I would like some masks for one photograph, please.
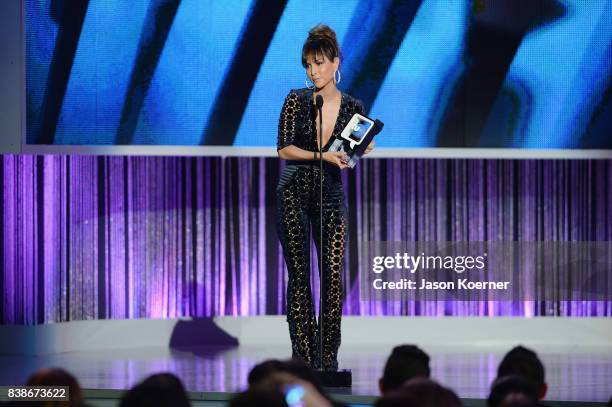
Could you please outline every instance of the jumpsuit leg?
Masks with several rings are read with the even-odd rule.
[[[316,337],[317,343],[316,350],[320,350],[320,334],[321,320],[323,325],[323,370],[338,370],[337,355],[341,340],[341,323],[343,295],[341,278],[344,265],[344,257],[347,232],[347,210],[341,184],[324,189],[323,214],[323,268],[322,278],[325,291],[323,315],[319,314],[319,326]],[[318,254],[320,236],[319,203],[317,202],[313,215],[313,232]],[[316,366],[321,363],[317,359]]]
[[[304,194],[300,192],[300,180],[296,178],[295,183],[291,182],[277,189],[277,231],[283,250],[288,272],[287,301],[287,319],[292,347],[293,356],[302,360],[313,367],[313,363],[316,343],[316,323],[310,283],[310,220],[307,213],[307,206]]]

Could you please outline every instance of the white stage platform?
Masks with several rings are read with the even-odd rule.
[[[0,385],[22,384],[32,372],[41,367],[60,366],[70,371],[78,377],[91,403],[100,406],[115,405],[123,391],[153,372],[170,371],[181,377],[196,405],[224,405],[233,393],[245,387],[247,375],[253,365],[269,358],[288,358],[291,350],[284,316],[261,317],[226,317],[203,320],[132,320],[82,321],[31,327],[15,326],[0,326]],[[467,407],[483,405],[500,360],[511,347],[522,344],[538,352],[546,368],[546,378],[549,385],[548,405],[565,406],[603,405],[612,395],[609,384],[612,380],[612,321],[606,318],[472,318],[344,317],[339,367],[353,369],[353,386],[351,390],[332,392],[337,399],[353,405],[371,405],[378,395],[377,384],[387,357],[393,346],[402,343],[415,343],[431,356],[432,378],[456,391]]]

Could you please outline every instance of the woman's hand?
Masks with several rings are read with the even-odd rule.
[[[348,155],[344,152],[328,152],[323,152],[323,160],[335,165],[342,169],[348,168],[347,161],[348,163]]]
[[[373,139],[370,144],[368,146],[364,152],[364,155],[370,153],[374,148],[375,142]]]

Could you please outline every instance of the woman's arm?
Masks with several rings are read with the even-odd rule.
[[[278,124],[277,150],[281,156],[280,151],[294,143],[296,136],[296,130],[299,111],[300,106],[299,105],[300,102],[297,94],[292,89],[285,99],[281,111]]]
[[[294,145],[289,145],[278,151],[279,158],[287,160],[311,160],[319,158],[318,152],[314,152],[302,149]]]
[[[293,145],[290,145],[278,151],[278,154],[281,159],[290,160],[308,160],[319,159],[319,153],[302,149]],[[348,161],[348,155],[344,152],[323,152],[323,160],[336,165],[342,169],[349,167],[345,162]]]

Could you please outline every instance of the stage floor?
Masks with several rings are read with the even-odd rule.
[[[286,358],[290,356],[290,348],[241,346],[227,349],[210,347],[189,351],[179,351],[166,348],[149,348],[87,352],[72,352],[40,356],[0,356],[0,385],[21,385],[32,372],[42,367],[56,366],[64,368],[73,373],[85,389],[126,389],[153,372],[169,371],[175,373],[182,379],[188,391],[207,393],[229,393],[239,391],[245,387],[247,374],[254,364],[269,358]],[[545,350],[537,349],[546,369],[546,378],[549,388],[546,401],[581,401],[606,402],[612,395],[612,348],[578,348],[551,347]],[[432,378],[455,390],[462,399],[475,401],[486,399],[490,384],[495,377],[497,365],[508,349],[461,346],[424,347],[431,357]],[[391,347],[343,346],[340,355],[340,367],[353,369],[353,387],[349,390],[336,392],[343,394],[342,399],[353,404],[370,404],[378,395],[377,382]]]

